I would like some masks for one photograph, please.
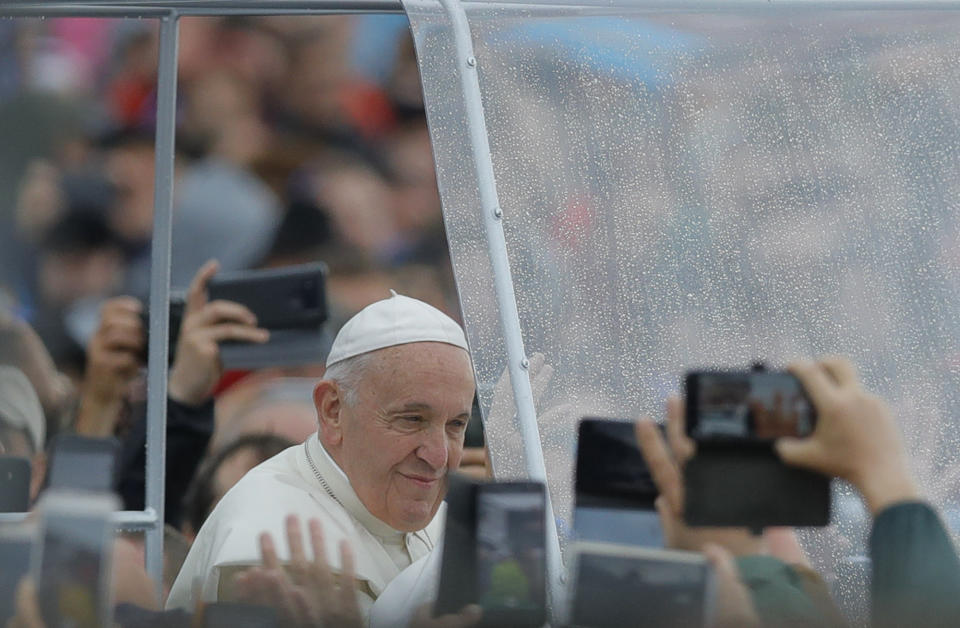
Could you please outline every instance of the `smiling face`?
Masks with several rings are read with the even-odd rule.
[[[474,391],[473,373],[467,352],[455,346],[433,342],[420,342],[378,350],[366,364],[354,395],[345,395],[337,382],[324,380],[317,385],[314,395],[320,421],[320,437],[325,448],[347,475],[353,488],[370,513],[397,530],[409,532],[423,529],[433,518],[445,494],[447,473],[460,465],[465,430],[470,414]]]

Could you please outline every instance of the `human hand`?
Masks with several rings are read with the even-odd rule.
[[[487,447],[465,447],[457,472],[461,473],[477,479],[488,479],[492,477],[488,460]]]
[[[713,567],[716,580],[716,594],[717,604],[712,624],[713,628],[759,628],[761,623],[750,593],[745,584],[741,579],[732,555],[725,549],[715,544],[708,544],[703,547],[703,552]]]
[[[120,414],[124,397],[131,383],[137,375],[142,364],[142,357],[145,346],[145,331],[140,317],[143,307],[139,300],[131,297],[116,297],[105,302],[101,308],[100,323],[87,348],[87,364],[81,389],[81,398],[75,425],[76,432],[87,436],[104,437],[112,435]]]
[[[220,266],[212,259],[202,266],[194,277],[189,288],[167,392],[171,399],[187,405],[198,406],[209,398],[223,371],[218,342],[231,340],[243,342],[264,343],[269,339],[269,331],[256,327],[256,317],[249,309],[238,303],[224,300],[208,301],[207,285]]]
[[[875,515],[887,506],[896,502],[918,499],[919,491],[910,472],[907,454],[896,424],[885,402],[861,388],[854,366],[846,358],[830,357],[816,363],[808,361],[793,363],[788,368],[801,382],[817,412],[817,423],[812,434],[805,438],[781,438],[776,443],[777,452],[784,462],[847,480],[860,491],[870,511]]]
[[[235,581],[236,590],[245,600],[277,609],[282,619],[281,624],[301,628],[325,627],[358,628],[363,625],[356,595],[356,590],[353,553],[345,540],[340,543],[341,572],[335,576],[327,563],[321,523],[316,519],[309,520],[308,526],[313,553],[313,561],[306,560],[299,517],[292,515],[286,518],[286,534],[290,550],[289,570],[284,570],[278,559],[273,540],[269,533],[263,533],[260,538],[262,566],[254,567],[239,575]]]
[[[712,543],[725,548],[736,555],[754,554],[763,552],[763,541],[744,528],[725,527],[721,528],[687,526],[683,520],[684,494],[682,467],[695,454],[695,444],[684,432],[684,403],[673,395],[667,402],[667,436],[669,446],[654,423],[647,418],[636,423],[637,438],[645,460],[660,494],[655,503],[659,514],[667,547],[692,551],[702,551],[706,545]]]
[[[465,606],[458,614],[449,614],[434,618],[431,614],[431,604],[425,604],[419,608],[409,624],[409,628],[469,628],[478,624],[482,615],[482,609],[477,605],[473,604]]]

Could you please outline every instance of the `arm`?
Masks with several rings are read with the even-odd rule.
[[[909,469],[908,457],[895,421],[885,403],[862,389],[852,363],[842,358],[829,358],[818,363],[804,362],[791,365],[790,369],[801,381],[817,410],[818,422],[813,434],[805,439],[781,439],[777,444],[778,453],[786,462],[845,479],[857,488],[874,518],[870,547],[873,562],[872,599],[874,625],[886,627],[951,625],[960,614],[960,562],[939,518],[931,507],[920,501],[920,493]]]

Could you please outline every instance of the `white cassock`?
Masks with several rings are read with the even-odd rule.
[[[272,534],[281,561],[289,560],[284,519],[291,514],[299,516],[307,540],[306,523],[310,518],[319,518],[323,527],[326,555],[334,572],[339,570],[339,541],[346,538],[354,551],[360,608],[365,618],[382,591],[404,569],[431,552],[442,533],[444,504],[424,530],[411,533],[397,531],[372,515],[358,498],[345,474],[324,449],[315,433],[302,445],[291,447],[249,471],[220,501],[202,527],[170,591],[166,608],[182,608],[191,612],[194,606],[194,582],[200,583],[202,598],[207,602],[229,597],[229,578],[221,579],[222,574],[261,563],[258,537],[264,531]],[[304,542],[310,559],[309,540]]]

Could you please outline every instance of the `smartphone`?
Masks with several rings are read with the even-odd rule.
[[[6,626],[11,619],[16,615],[16,590],[21,580],[30,573],[31,559],[36,531],[33,525],[25,523],[10,523],[0,525],[0,555],[3,565],[0,569],[0,626]]]
[[[39,519],[39,540],[32,558],[33,577],[36,584],[41,613],[45,626],[69,626],[79,628],[99,628],[112,625],[111,574],[111,562],[114,527],[110,517],[120,504],[113,495],[51,489],[45,492],[38,505]]]
[[[51,446],[51,455],[48,479],[49,488],[97,492],[109,492],[113,490],[116,470],[116,462],[119,450],[119,442],[113,438],[98,438],[86,437],[70,434],[59,434],[53,440]]]
[[[203,628],[276,628],[279,624],[278,615],[275,609],[265,606],[252,604],[232,602],[216,602],[205,605],[203,612]]]
[[[479,604],[483,610],[480,626],[538,627],[546,622],[546,495],[544,484],[529,482],[478,483],[463,479],[451,487],[455,493],[453,506],[448,500],[448,517],[442,552],[440,587],[434,609],[435,616],[459,612],[468,604]]]
[[[714,371],[695,371],[686,374],[686,429],[689,436],[698,442],[711,441],[723,441],[743,443],[768,443],[780,437],[805,437],[812,433],[816,420],[815,410],[797,378],[788,372],[778,371],[752,371],[736,372]]]
[[[258,327],[272,329],[319,328],[328,318],[325,289],[326,265],[317,263],[261,270],[251,270],[217,274],[208,284],[209,300],[227,300],[243,304],[256,315]]]
[[[578,542],[573,545],[573,572],[570,622],[572,626],[610,628],[632,625],[654,628],[701,628],[711,625],[714,605],[714,578],[712,569],[703,555],[698,553],[591,542]]]
[[[172,365],[185,310],[185,297],[180,294],[170,294],[168,309],[168,366]],[[150,331],[149,304],[146,304],[141,312],[141,320],[145,335],[144,347],[141,353],[141,360],[146,364],[149,344]]]
[[[31,465],[30,460],[24,457],[1,455],[0,460],[0,512],[26,512],[29,508],[30,497]]]
[[[579,423],[575,473],[574,532],[578,540],[631,544],[652,547],[662,547],[664,543],[661,525],[654,503],[659,493],[637,442],[633,423],[628,421],[585,417]]]
[[[696,452],[684,468],[685,502],[684,517],[687,524],[701,526],[746,526],[756,530],[771,526],[823,526],[829,524],[831,503],[831,480],[828,476],[782,463],[774,448],[775,439],[782,437],[807,438],[816,426],[815,410],[797,379],[788,372],[755,371],[695,371],[686,374],[686,432],[696,443]]]

